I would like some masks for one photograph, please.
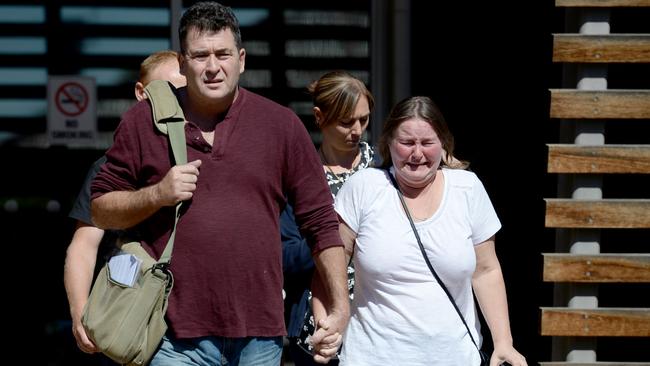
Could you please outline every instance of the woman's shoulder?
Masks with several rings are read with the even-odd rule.
[[[379,186],[383,184],[388,181],[385,170],[371,167],[367,167],[358,171],[349,177],[349,179],[342,185],[344,186],[348,185],[353,186],[362,186],[366,189],[375,186]]]
[[[364,202],[373,201],[386,190],[386,187],[391,184],[389,179],[385,170],[376,168],[369,167],[359,171],[351,176],[341,187],[341,188],[336,196],[336,201],[347,201],[351,199],[356,200],[361,204]]]
[[[469,187],[473,186],[480,181],[477,175],[473,172],[468,170],[460,169],[456,169],[444,168],[443,170],[447,181],[456,186],[464,186]]]
[[[359,171],[351,176],[350,179],[358,179],[356,180],[362,179],[373,180],[377,179],[381,177],[386,177],[386,170],[380,168],[372,167],[367,167],[367,168],[359,170]]]

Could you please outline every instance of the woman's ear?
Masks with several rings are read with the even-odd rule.
[[[324,122],[323,119],[324,119],[323,114],[319,107],[313,107],[313,112],[315,117],[316,125],[320,128],[322,123]]]

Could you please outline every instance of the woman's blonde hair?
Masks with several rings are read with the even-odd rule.
[[[345,71],[333,71],[325,74],[308,86],[308,90],[312,97],[314,106],[319,108],[323,116],[322,120],[317,122],[319,128],[322,128],[330,124],[347,118],[352,115],[357,104],[361,96],[366,96],[370,110],[372,110],[374,103],[374,98],[363,82]]]

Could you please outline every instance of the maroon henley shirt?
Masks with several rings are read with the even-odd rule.
[[[293,206],[297,222],[315,253],[329,247],[342,245],[338,233],[338,224],[331,197],[317,153],[303,124],[291,110],[240,87],[238,97],[223,120],[216,125],[213,147],[205,141],[196,125],[189,121],[185,127],[189,161],[202,160],[196,191],[190,204],[179,220],[171,264],[175,282],[170,298],[167,315],[170,328],[179,339],[206,336],[242,337],[251,336],[278,336],[286,334],[283,316],[281,244],[279,229],[279,218],[286,198]],[[92,183],[92,199],[108,192],[122,190],[136,190],[159,182],[170,169],[172,159],[167,137],[154,128],[150,104],[143,100],[125,113],[115,134],[113,146],[107,152],[107,162]],[[136,227],[145,248],[156,258],[161,255],[169,236],[173,222],[173,206],[162,209]]]

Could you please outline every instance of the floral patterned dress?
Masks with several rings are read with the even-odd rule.
[[[345,181],[353,174],[360,170],[367,168],[372,163],[374,156],[374,151],[367,143],[362,141],[359,146],[361,155],[359,164],[347,173],[335,174],[327,169],[326,174],[327,182],[334,198]],[[313,350],[310,340],[311,335],[313,334],[315,329],[314,324],[314,317],[310,306],[308,306],[303,320],[303,324],[301,328],[300,334],[297,340],[297,345],[302,349],[311,354]],[[348,285],[350,301],[353,299],[354,279],[354,268],[351,259],[347,267]],[[308,298],[310,302],[312,297],[310,291]]]

